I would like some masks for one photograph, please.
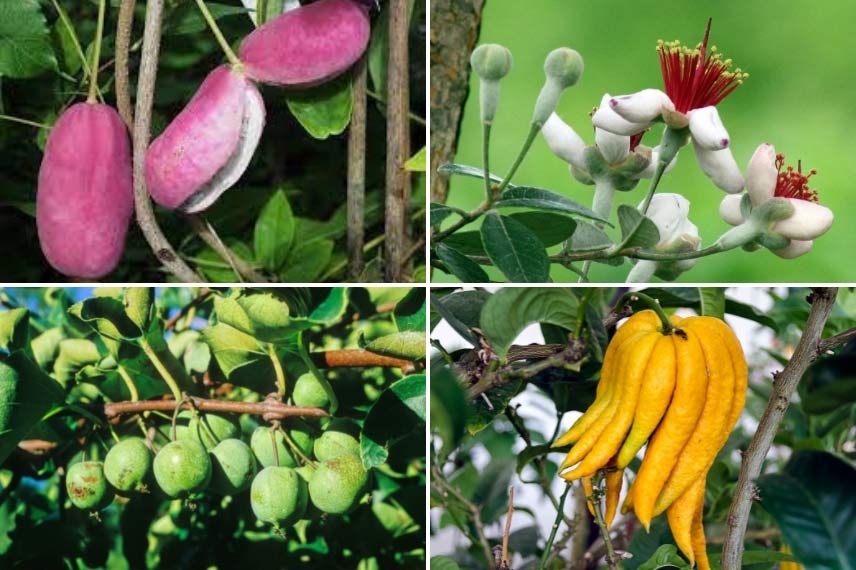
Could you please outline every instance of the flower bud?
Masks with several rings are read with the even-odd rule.
[[[167,208],[193,213],[206,209],[225,191],[236,183],[246,169],[258,144],[265,121],[264,102],[256,87],[241,73],[223,65],[211,72],[189,103],[150,146],[145,156],[145,178],[149,193],[157,203]]]
[[[353,0],[320,0],[313,3],[291,10],[259,27],[244,39],[239,50],[239,56],[249,77],[257,81],[288,87],[307,87],[320,84],[341,74],[358,61],[367,47],[370,35],[370,21],[366,4]]]
[[[78,103],[63,112],[49,134],[39,173],[36,207],[36,221],[41,248],[50,265],[65,275],[90,279],[102,278],[116,267],[123,252],[127,230],[134,207],[130,147],[125,126],[117,112],[111,107],[100,104]]]
[[[549,53],[544,63],[545,81],[536,103],[532,119],[532,123],[540,127],[555,110],[560,96],[565,89],[577,83],[582,74],[584,67],[583,59],[578,52],[569,48],[559,48]]]
[[[470,62],[473,70],[480,79],[480,105],[481,119],[484,124],[492,124],[499,103],[500,81],[510,71],[512,64],[512,57],[510,51],[503,46],[496,44],[485,44],[477,47],[471,55]]]

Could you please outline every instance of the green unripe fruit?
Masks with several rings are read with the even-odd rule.
[[[260,465],[264,467],[275,466],[293,467],[297,465],[296,460],[287,446],[283,435],[280,431],[276,430],[274,435],[276,448],[277,452],[274,455],[274,444],[271,437],[271,432],[272,428],[265,426],[261,426],[255,429],[251,437],[251,441],[250,445],[254,454]],[[278,457],[278,464],[276,460]]]
[[[155,458],[153,464],[156,481],[162,490],[169,496],[174,498],[201,491],[207,487],[210,481],[212,473],[212,467],[207,450],[199,442],[192,440],[185,440],[171,442],[162,448]]]
[[[473,70],[480,79],[491,81],[498,81],[507,75],[510,71],[512,66],[513,60],[511,53],[506,47],[498,44],[484,44],[475,48],[470,57],[470,63]]]
[[[111,502],[113,495],[108,487],[101,462],[88,462],[84,461],[70,466],[66,476],[66,487],[69,498],[74,506],[86,510],[101,510]]]
[[[253,479],[250,493],[251,507],[258,520],[270,523],[277,526],[293,524],[303,516],[307,505],[307,485],[301,476],[293,469],[286,467],[278,467],[274,466],[265,468]]]
[[[305,421],[292,419],[286,420],[281,424],[290,437],[302,453],[308,456],[313,453],[313,449],[314,437],[312,428]]]
[[[321,511],[333,514],[344,514],[353,508],[363,493],[368,480],[368,473],[364,468],[358,455],[344,455],[337,458],[321,462],[313,475],[308,487],[311,501]]]
[[[179,413],[176,429],[176,440],[182,441],[187,440],[193,440],[203,445],[207,450],[211,450],[221,441],[232,438],[239,438],[241,434],[240,427],[235,417],[210,414],[198,414],[198,417],[188,409]]]
[[[360,455],[360,444],[358,439],[352,434],[357,430],[356,425],[346,421],[338,420],[332,423],[329,429],[322,434],[319,438],[315,440],[314,449],[314,455],[319,461],[323,461],[336,458],[345,455]],[[352,430],[350,426],[354,426]]]
[[[323,386],[312,373],[305,373],[298,378],[293,389],[292,398],[294,405],[299,406],[327,408],[331,402]]]
[[[152,453],[141,438],[132,437],[123,440],[112,447],[106,455],[104,463],[104,474],[111,485],[121,492],[128,492],[139,491],[144,488],[146,479],[152,466]]]
[[[248,488],[256,473],[256,462],[252,450],[241,439],[225,439],[211,450],[210,455],[212,466],[212,474],[209,489],[214,492],[224,495],[230,495],[238,493]]]
[[[583,60],[579,53],[569,48],[559,48],[550,52],[545,60],[544,68],[546,79],[535,105],[532,122],[536,126],[541,127],[555,110],[562,92],[567,88],[577,83],[583,72],[584,67]]]

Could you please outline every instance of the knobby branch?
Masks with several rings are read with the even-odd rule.
[[[328,411],[319,408],[292,406],[271,398],[260,402],[243,402],[201,398],[197,397],[189,397],[182,401],[171,400],[127,401],[109,403],[104,405],[104,415],[110,422],[116,422],[122,415],[142,413],[148,411],[174,412],[177,407],[195,408],[198,412],[211,412],[260,415],[266,421],[280,420],[291,417],[329,417]]]

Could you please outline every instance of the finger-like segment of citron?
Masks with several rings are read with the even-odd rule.
[[[710,317],[687,318],[683,324],[684,330],[694,332],[700,342],[709,379],[704,408],[691,437],[681,452],[674,467],[655,504],[654,517],[664,511],[694,483],[702,474],[707,472],[729,436],[732,426],[729,422],[732,412],[735,384],[735,375],[729,352],[726,348],[720,330],[710,325],[707,320],[717,320]]]
[[[562,475],[565,480],[572,480],[579,477],[592,475],[605,466],[615,456],[625,439],[634,419],[643,382],[647,375],[649,367],[656,364],[651,357],[656,344],[663,336],[660,332],[643,333],[628,342],[633,344],[628,347],[629,354],[625,365],[618,370],[617,385],[620,389],[616,394],[617,400],[617,407],[612,419],[602,432],[598,440],[576,469]]]
[[[708,378],[701,346],[694,331],[676,331],[675,339],[677,370],[676,385],[671,404],[662,421],[651,438],[633,487],[634,496],[633,501],[635,511],[640,521],[647,530],[653,517],[654,505],[685,444],[689,440],[698,421],[705,403]]]
[[[705,535],[703,524],[704,502],[704,483],[706,479],[706,473],[701,479],[701,491],[697,497],[698,502],[697,509],[693,518],[692,535],[692,548],[698,570],[711,570],[711,568],[707,554]]]
[[[623,469],[630,463],[660,423],[668,408],[674,391],[676,375],[676,358],[674,340],[674,335],[660,337],[654,349],[639,396],[639,401],[631,429],[618,454],[617,463],[618,468]]]
[[[676,544],[690,562],[690,566],[695,565],[696,557],[693,540],[693,526],[696,515],[701,513],[704,497],[705,480],[703,478],[698,480],[682,495],[672,504],[666,512],[669,525]]]
[[[632,511],[633,511],[633,498],[632,485],[628,490],[628,492],[625,497],[625,499],[621,507],[621,514],[625,515]]]
[[[586,504],[590,514],[594,517],[595,515],[595,511],[593,503],[593,496],[594,492],[593,488],[592,477],[586,477],[581,480],[584,492],[586,499]]]
[[[636,340],[652,333],[638,333],[623,343],[616,355],[616,366],[614,372],[614,379],[610,384],[605,397],[609,398],[609,405],[602,412],[594,423],[587,429],[583,435],[573,446],[558,469],[560,474],[582,461],[600,440],[603,433],[612,422],[620,403],[620,396],[625,378],[627,378],[628,362],[633,356]],[[567,480],[573,480],[579,477],[575,477]],[[592,472],[584,475],[592,475]]]
[[[610,403],[609,394],[617,359],[618,352],[623,343],[639,332],[656,331],[660,325],[659,319],[654,311],[646,310],[635,314],[623,325],[619,327],[608,346],[604,357],[600,380],[597,387],[595,401],[567,432],[553,443],[551,447],[561,447],[577,442],[580,438],[597,420]]]
[[[606,487],[605,514],[605,521],[607,528],[611,527],[617,511],[621,492],[623,485],[623,481],[624,469],[616,469],[607,471],[605,478]]]

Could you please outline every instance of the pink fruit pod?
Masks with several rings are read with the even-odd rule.
[[[188,104],[147,149],[145,160],[145,178],[148,190],[155,202],[169,209],[177,209],[189,213],[199,212],[211,206],[221,194],[235,184],[245,171],[259,142],[265,121],[264,102],[257,88],[244,74],[223,64],[211,72]]]
[[[126,235],[134,208],[131,157],[127,131],[119,115],[112,107],[102,104],[78,103],[63,112],[51,130],[40,167],[36,203],[36,222],[41,248],[50,265],[65,275],[87,279],[100,279],[115,269],[124,249]]]
[[[367,4],[358,0],[320,0],[311,4],[288,11],[255,30],[244,39],[240,47],[239,56],[244,65],[248,76],[257,81],[288,87],[308,87],[322,83],[344,72],[358,60],[366,49],[370,35],[370,23]]]

